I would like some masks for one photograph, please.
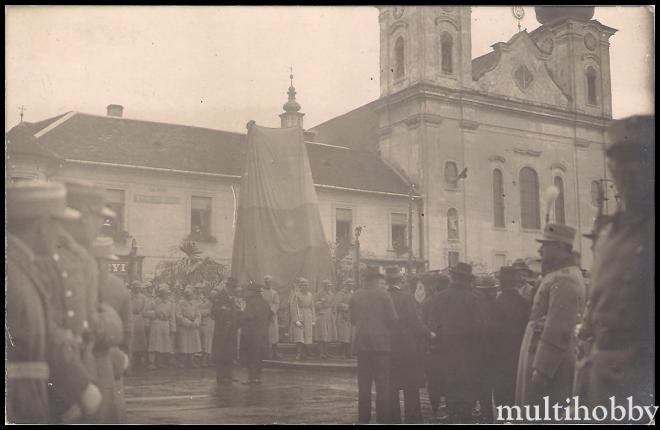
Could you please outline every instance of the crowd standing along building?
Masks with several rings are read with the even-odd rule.
[[[536,7],[537,18],[542,25],[530,33],[521,30],[508,41],[495,43],[491,53],[471,59],[471,8],[456,6],[379,6],[381,95],[377,100],[309,129],[305,135],[327,241],[338,243],[351,239],[356,226],[364,226],[360,239],[362,259],[380,264],[405,267],[411,250],[418,268],[442,269],[460,260],[474,263],[476,271],[493,271],[517,258],[536,257],[536,241],[544,225],[543,190],[554,183],[561,191],[551,211],[551,221],[576,226],[578,233],[575,248],[583,253],[583,267],[590,268],[592,258],[588,242],[580,234],[590,232],[604,195],[608,212],[615,210],[604,155],[605,131],[611,120],[612,106],[608,39],[617,31],[593,19],[594,7]],[[204,254],[230,265],[239,183],[244,162],[246,134],[124,118],[121,105],[108,105],[107,116],[71,112],[35,123],[23,123],[10,132],[6,170],[11,180],[39,178],[92,180],[108,189],[111,208],[120,215],[112,228],[120,253],[128,257],[133,239],[138,244],[143,278],[152,275],[159,260],[174,258],[182,238],[194,238]],[[303,114],[292,82],[281,119],[282,127],[303,127]],[[36,143],[18,141],[25,130],[35,135]],[[112,269],[120,273],[127,268],[119,263]]]

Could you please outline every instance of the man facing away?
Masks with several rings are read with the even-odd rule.
[[[371,388],[374,381],[376,389],[376,419],[378,423],[387,423],[390,419],[388,403],[389,391],[391,340],[391,330],[398,321],[398,317],[391,297],[385,288],[385,280],[378,267],[367,267],[364,282],[364,287],[357,290],[350,300],[349,307],[351,321],[356,331],[355,343],[358,359],[358,419],[360,423],[369,423],[371,419]]]

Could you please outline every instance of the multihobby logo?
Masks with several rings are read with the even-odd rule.
[[[579,396],[566,399],[566,405],[561,405],[557,403],[550,405],[549,397],[545,396],[542,405],[508,406],[497,406],[497,420],[506,422],[521,421],[572,422],[638,422],[648,419],[649,424],[653,424],[658,406],[639,406],[634,404],[632,397],[627,397],[627,407],[617,404],[615,397],[609,397],[609,408],[603,405],[598,405],[591,409],[584,405],[579,405]]]

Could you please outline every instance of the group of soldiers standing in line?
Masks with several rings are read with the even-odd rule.
[[[368,268],[363,286],[350,299],[350,318],[356,330],[355,343],[358,359],[358,421],[367,424],[371,418],[371,388],[376,383],[376,420],[380,423],[401,423],[399,392],[404,392],[404,422],[417,423],[422,421],[418,390],[425,384],[422,369],[427,368],[427,386],[433,412],[437,413],[441,395],[446,398],[446,410],[435,416],[451,423],[469,423],[478,415],[481,422],[493,422],[495,406],[534,407],[536,418],[526,415],[522,420],[565,419],[544,408],[560,405],[562,410],[575,395],[585,408],[637,405],[654,406],[654,195],[654,116],[637,116],[614,122],[608,133],[607,158],[617,191],[618,213],[596,220],[594,232],[586,236],[593,240],[594,260],[588,292],[572,247],[577,230],[565,225],[547,224],[539,241],[542,266],[541,280],[530,289],[521,267],[503,267],[499,273],[499,290],[490,283],[476,285],[471,265],[460,262],[450,269],[450,279],[438,273],[426,280],[433,292],[422,305],[421,315],[415,312],[412,292],[402,285],[396,268],[382,275],[376,267]]]

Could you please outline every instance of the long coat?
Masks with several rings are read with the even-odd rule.
[[[49,381],[65,400],[67,408],[77,402],[84,389],[91,381],[91,377],[81,361],[78,350],[54,317],[48,299],[47,285],[51,280],[34,264],[36,257],[22,241],[11,234],[7,234],[6,269],[6,328],[5,335],[7,380],[6,385],[6,420],[11,423],[51,423],[47,385]],[[43,377],[38,378],[35,370],[22,368],[22,363],[37,363],[44,368]],[[30,375],[29,379],[20,378],[22,372]]]
[[[279,294],[272,286],[270,289],[264,289],[261,294],[266,301],[269,305],[273,315],[269,326],[268,344],[272,345],[279,343],[279,324],[278,313],[280,305],[280,301]]]
[[[298,292],[293,292],[291,297],[290,304],[291,325],[290,330],[292,342],[297,343],[312,344],[313,338],[313,327],[316,322],[316,318],[314,302],[314,298],[311,292],[306,293]],[[300,327],[295,325],[295,321],[301,321],[304,326]]]
[[[193,354],[201,352],[201,343],[199,329],[201,322],[201,314],[198,305],[191,301],[185,299],[181,299],[176,307],[177,328],[176,345],[176,352],[186,354]]]
[[[497,297],[495,301],[495,315],[497,331],[494,341],[496,345],[495,352],[495,398],[496,404],[511,406],[514,404],[517,372],[521,344],[527,323],[529,319],[530,306],[527,300],[514,288],[505,288]]]
[[[151,319],[149,334],[149,352],[170,353],[174,352],[172,342],[173,335],[176,331],[176,317],[174,303],[169,299],[165,299],[160,297],[149,303],[148,307],[144,314]]]
[[[417,311],[417,305],[413,296],[397,287],[390,287],[389,292],[392,298],[399,319],[392,329],[392,341],[391,362],[392,368],[391,387],[403,389],[405,387],[421,388],[425,385],[424,362],[424,339],[430,337],[430,330],[423,324]]]
[[[370,288],[366,287],[360,289],[350,298],[349,309],[351,322],[355,327],[355,342],[354,347],[357,352],[363,351],[372,352],[391,352],[392,344],[392,336],[391,332],[399,319],[391,296],[386,290],[379,288]]]
[[[335,294],[333,308],[334,306],[335,321],[337,336],[337,341],[345,343],[351,343],[352,339],[352,327],[350,319],[349,304],[352,296],[352,292],[348,288],[344,288]]]
[[[241,335],[241,347],[248,350],[260,352],[262,357],[268,344],[268,328],[272,318],[272,311],[269,305],[263,297],[258,293],[250,293],[246,299],[246,306],[240,317]]]
[[[213,351],[212,355],[216,363],[231,363],[236,356],[237,336],[237,332],[240,322],[240,315],[241,311],[236,302],[235,296],[229,294],[227,290],[223,288],[213,300],[211,310],[211,315],[215,322],[213,344]]]
[[[318,342],[333,342],[336,340],[337,336],[335,324],[335,318],[333,310],[334,295],[330,292],[322,289],[315,295],[314,299],[315,303],[316,323],[314,327],[314,339]]]
[[[549,273],[545,275],[534,298],[529,321],[527,325],[521,346],[517,373],[516,404],[520,406],[540,404],[544,396],[548,396],[551,404],[562,402],[572,394],[575,361],[576,357],[575,350],[576,343],[575,328],[583,312],[585,300],[585,288],[579,266],[567,266]],[[532,381],[532,374],[535,369],[549,378],[549,384],[540,391]]]
[[[481,306],[479,298],[471,288],[452,283],[450,287],[434,295],[429,305],[429,329],[438,336],[434,343],[434,347],[440,352],[444,367],[442,378],[445,384],[445,395],[449,401],[461,401],[466,402],[475,401],[479,394],[478,378],[481,328],[479,314]]]
[[[211,354],[212,350],[214,331],[214,322],[211,313],[212,302],[206,298],[199,301],[199,309],[201,317],[201,322],[199,330],[202,353]]]
[[[147,328],[145,319],[143,314],[147,304],[147,297],[142,293],[138,291],[138,292],[131,294],[131,304],[133,316],[132,321],[133,328],[131,348],[130,348],[132,352],[145,352],[148,350],[147,339]]]
[[[654,304],[654,219],[647,217],[625,218],[619,214],[603,232],[596,245],[589,301],[589,308],[584,321],[584,330],[591,347],[587,349],[586,354],[579,362],[576,377],[575,395],[579,395],[581,402],[591,407],[602,405],[609,407],[609,397],[614,396],[625,404],[627,398],[632,395],[634,404],[639,405],[657,404],[654,395],[654,347],[655,337]]]

